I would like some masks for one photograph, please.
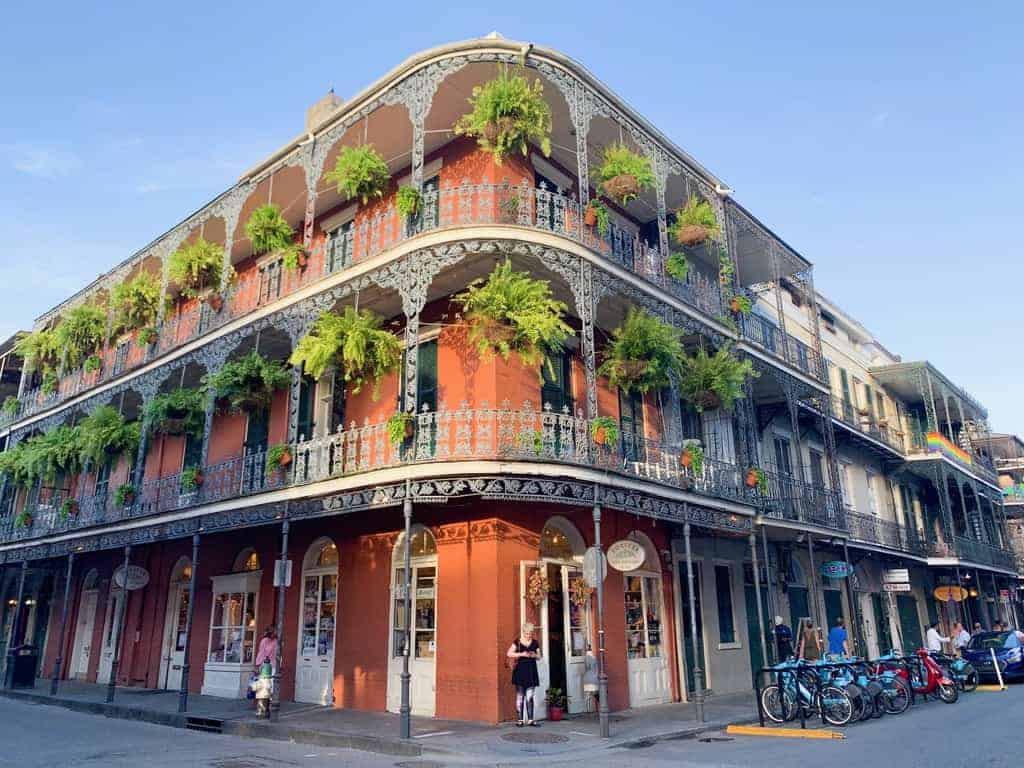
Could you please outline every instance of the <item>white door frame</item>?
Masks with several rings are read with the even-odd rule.
[[[104,624],[101,639],[99,663],[97,674],[97,683],[108,683],[112,669],[113,658],[120,640],[121,639],[117,631],[119,622],[118,615],[123,610],[124,604],[123,596],[125,591],[114,586],[112,578],[108,594]]]
[[[185,568],[191,573],[191,560],[186,556],[181,556],[172,569],[167,591],[167,603],[165,611],[164,634],[161,650],[161,662],[159,680],[163,689],[180,690],[180,680],[184,665],[183,651],[176,651],[179,611],[182,598],[188,596],[190,580],[184,580]],[[176,672],[177,684],[169,687],[172,670]],[[175,663],[179,669],[174,670]]]
[[[89,665],[91,661],[92,647],[98,603],[98,591],[95,587],[82,591],[79,601],[79,609],[76,619],[72,650],[71,663],[66,674],[69,679],[87,679]],[[85,671],[79,671],[84,660]]]
[[[410,680],[410,704],[414,715],[433,717],[436,711],[436,677],[438,648],[437,637],[439,623],[439,572],[435,541],[435,554],[411,557],[410,561],[412,594],[410,602],[411,614],[409,618],[411,633],[406,651],[409,656]],[[401,697],[401,681],[402,657],[394,654],[395,625],[395,602],[401,591],[395,579],[400,569],[404,568],[403,551],[404,537],[400,537],[392,553],[388,622],[388,678],[386,699],[388,711],[399,712]],[[417,661],[415,654],[416,593],[418,574],[421,568],[434,568],[434,657],[428,661]],[[417,700],[416,677],[422,680],[429,677],[431,691],[429,696],[422,695]],[[433,538],[433,533],[423,526],[412,526],[413,536],[423,529]],[[424,674],[428,663],[430,667],[429,676]]]
[[[298,628],[296,638],[296,650],[295,701],[329,706],[334,702],[333,688],[335,657],[337,645],[337,624],[340,575],[340,564],[323,566],[309,565],[310,557],[317,557],[327,543],[333,545],[331,538],[321,537],[312,543],[303,559],[303,570],[300,585],[298,619]],[[315,640],[319,646],[323,585],[323,576],[335,576],[333,643],[328,657],[317,654],[304,655],[302,647],[305,601],[305,584],[307,577],[317,578],[317,634]],[[327,679],[322,685],[322,693],[314,698],[303,698],[304,691],[300,689],[301,671],[304,667],[312,667],[322,676],[327,671]]]

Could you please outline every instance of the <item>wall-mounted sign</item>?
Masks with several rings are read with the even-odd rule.
[[[841,561],[827,561],[822,564],[820,569],[821,575],[828,578],[837,579],[845,578],[853,572],[852,566],[848,563]]]
[[[882,583],[883,592],[892,593],[912,592],[910,583],[889,582]]]
[[[596,547],[589,547],[585,552],[583,564],[583,570],[584,578],[588,586],[595,589],[606,578],[607,572],[607,562],[600,549]]]
[[[935,589],[933,594],[937,600],[944,602],[962,602],[968,595],[967,591],[961,587],[957,586],[950,586],[940,586]]]
[[[639,542],[627,539],[623,539],[615,542],[609,546],[606,555],[608,565],[619,571],[626,572],[635,570],[643,565],[646,558],[645,550]]]
[[[883,571],[883,581],[888,582],[909,583],[909,569],[891,569]]]
[[[121,565],[114,573],[113,578],[114,585],[118,588],[126,589],[129,591],[140,589],[146,586],[149,580],[149,574],[147,570],[141,566],[131,565],[127,566],[127,585],[125,578],[125,566]]]

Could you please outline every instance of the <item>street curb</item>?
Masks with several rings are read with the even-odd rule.
[[[60,707],[85,714],[100,715],[116,719],[130,720],[186,729],[189,718],[218,720],[221,724],[221,733],[246,737],[295,742],[325,747],[344,748],[393,756],[418,757],[423,754],[423,748],[418,744],[363,735],[325,732],[279,724],[212,718],[195,715],[158,712],[113,704],[63,699],[35,693],[17,693],[0,689],[0,696],[6,699]]]
[[[623,748],[641,748],[661,741],[676,740],[694,737],[713,731],[724,730],[729,724],[751,724],[759,721],[755,716],[748,719],[741,718],[713,723],[705,723],[685,728],[627,740],[606,745],[606,749]]]

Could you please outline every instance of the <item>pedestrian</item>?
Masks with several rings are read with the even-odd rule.
[[[512,680],[516,693],[517,727],[538,725],[534,719],[534,693],[539,684],[537,661],[540,656],[540,647],[534,636],[534,627],[532,623],[527,623],[522,626],[520,635],[509,648],[506,655],[513,667]]]
[[[799,658],[808,661],[818,661],[821,657],[821,649],[817,631],[811,618],[806,618],[801,634],[799,653]]]
[[[845,627],[845,619],[841,616],[836,619],[836,625],[830,629],[828,637],[828,653],[833,656],[849,656],[848,632]]]
[[[793,647],[793,636],[792,631],[789,626],[785,624],[782,616],[776,616],[774,631],[777,653],[777,659],[779,662],[786,661],[792,657],[794,652]]]
[[[969,645],[971,639],[971,635],[961,622],[957,622],[954,626],[952,635],[955,648],[958,654],[962,655],[963,650]]]
[[[254,673],[259,673],[264,662],[268,662],[271,666],[272,670],[276,674],[278,650],[278,642],[276,629],[273,625],[269,625],[266,629],[260,641],[254,660]]]
[[[933,652],[942,652],[942,643],[950,643],[950,638],[942,636],[938,631],[939,621],[935,621],[930,624],[926,634],[926,646],[928,651]]]
[[[979,620],[975,620],[973,624],[973,634],[977,634],[983,631],[982,625]]]

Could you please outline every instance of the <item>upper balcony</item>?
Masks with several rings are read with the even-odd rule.
[[[0,416],[7,423],[41,413],[80,393],[136,370],[268,305],[283,301],[328,281],[344,281],[346,270],[415,239],[440,239],[441,233],[468,229],[491,236],[515,237],[545,244],[567,242],[583,247],[597,263],[622,273],[660,299],[674,303],[726,334],[733,324],[727,298],[748,288],[810,271],[810,264],[731,199],[727,187],[650,125],[578,65],[556,52],[534,47],[524,62],[528,79],[540,82],[552,119],[549,154],[532,144],[525,156],[507,156],[500,166],[468,138],[454,136],[452,127],[467,110],[466,95],[507,66],[518,64],[523,46],[498,38],[441,47],[412,58],[345,104],[328,100],[309,120],[302,135],[245,174],[235,186],[38,321],[36,328],[54,327],[77,304],[109,302],[117,285],[144,272],[161,283],[159,318],[153,324],[117,335],[109,318],[106,336],[86,366],[73,370],[63,359],[54,362],[52,373],[21,389],[19,405]],[[609,145],[621,142],[649,161],[655,181],[629,201],[608,200],[608,229],[588,223],[587,202],[602,191],[592,177]],[[368,144],[385,160],[391,178],[383,198],[360,202],[342,195],[328,176],[342,150]],[[178,299],[165,312],[163,300],[179,293],[166,268],[173,253],[201,238],[223,250],[224,266],[219,284],[205,286],[202,297]],[[825,381],[820,352],[781,331],[740,319],[740,338],[759,352],[815,382]],[[295,269],[255,252],[245,227],[256,208],[268,204],[276,205],[305,250],[304,263]],[[719,235],[703,244],[682,246],[669,236],[673,215],[695,196],[713,209]],[[399,214],[394,194],[401,185],[422,191],[421,211],[410,219]],[[669,275],[665,267],[672,251],[684,251],[690,269],[683,281]]]
[[[889,418],[881,418],[869,408],[855,406],[850,402],[839,397],[831,396],[832,417],[847,429],[849,433],[858,436],[863,435],[877,443],[881,443],[898,456],[902,456],[906,451],[906,436],[897,417]]]

